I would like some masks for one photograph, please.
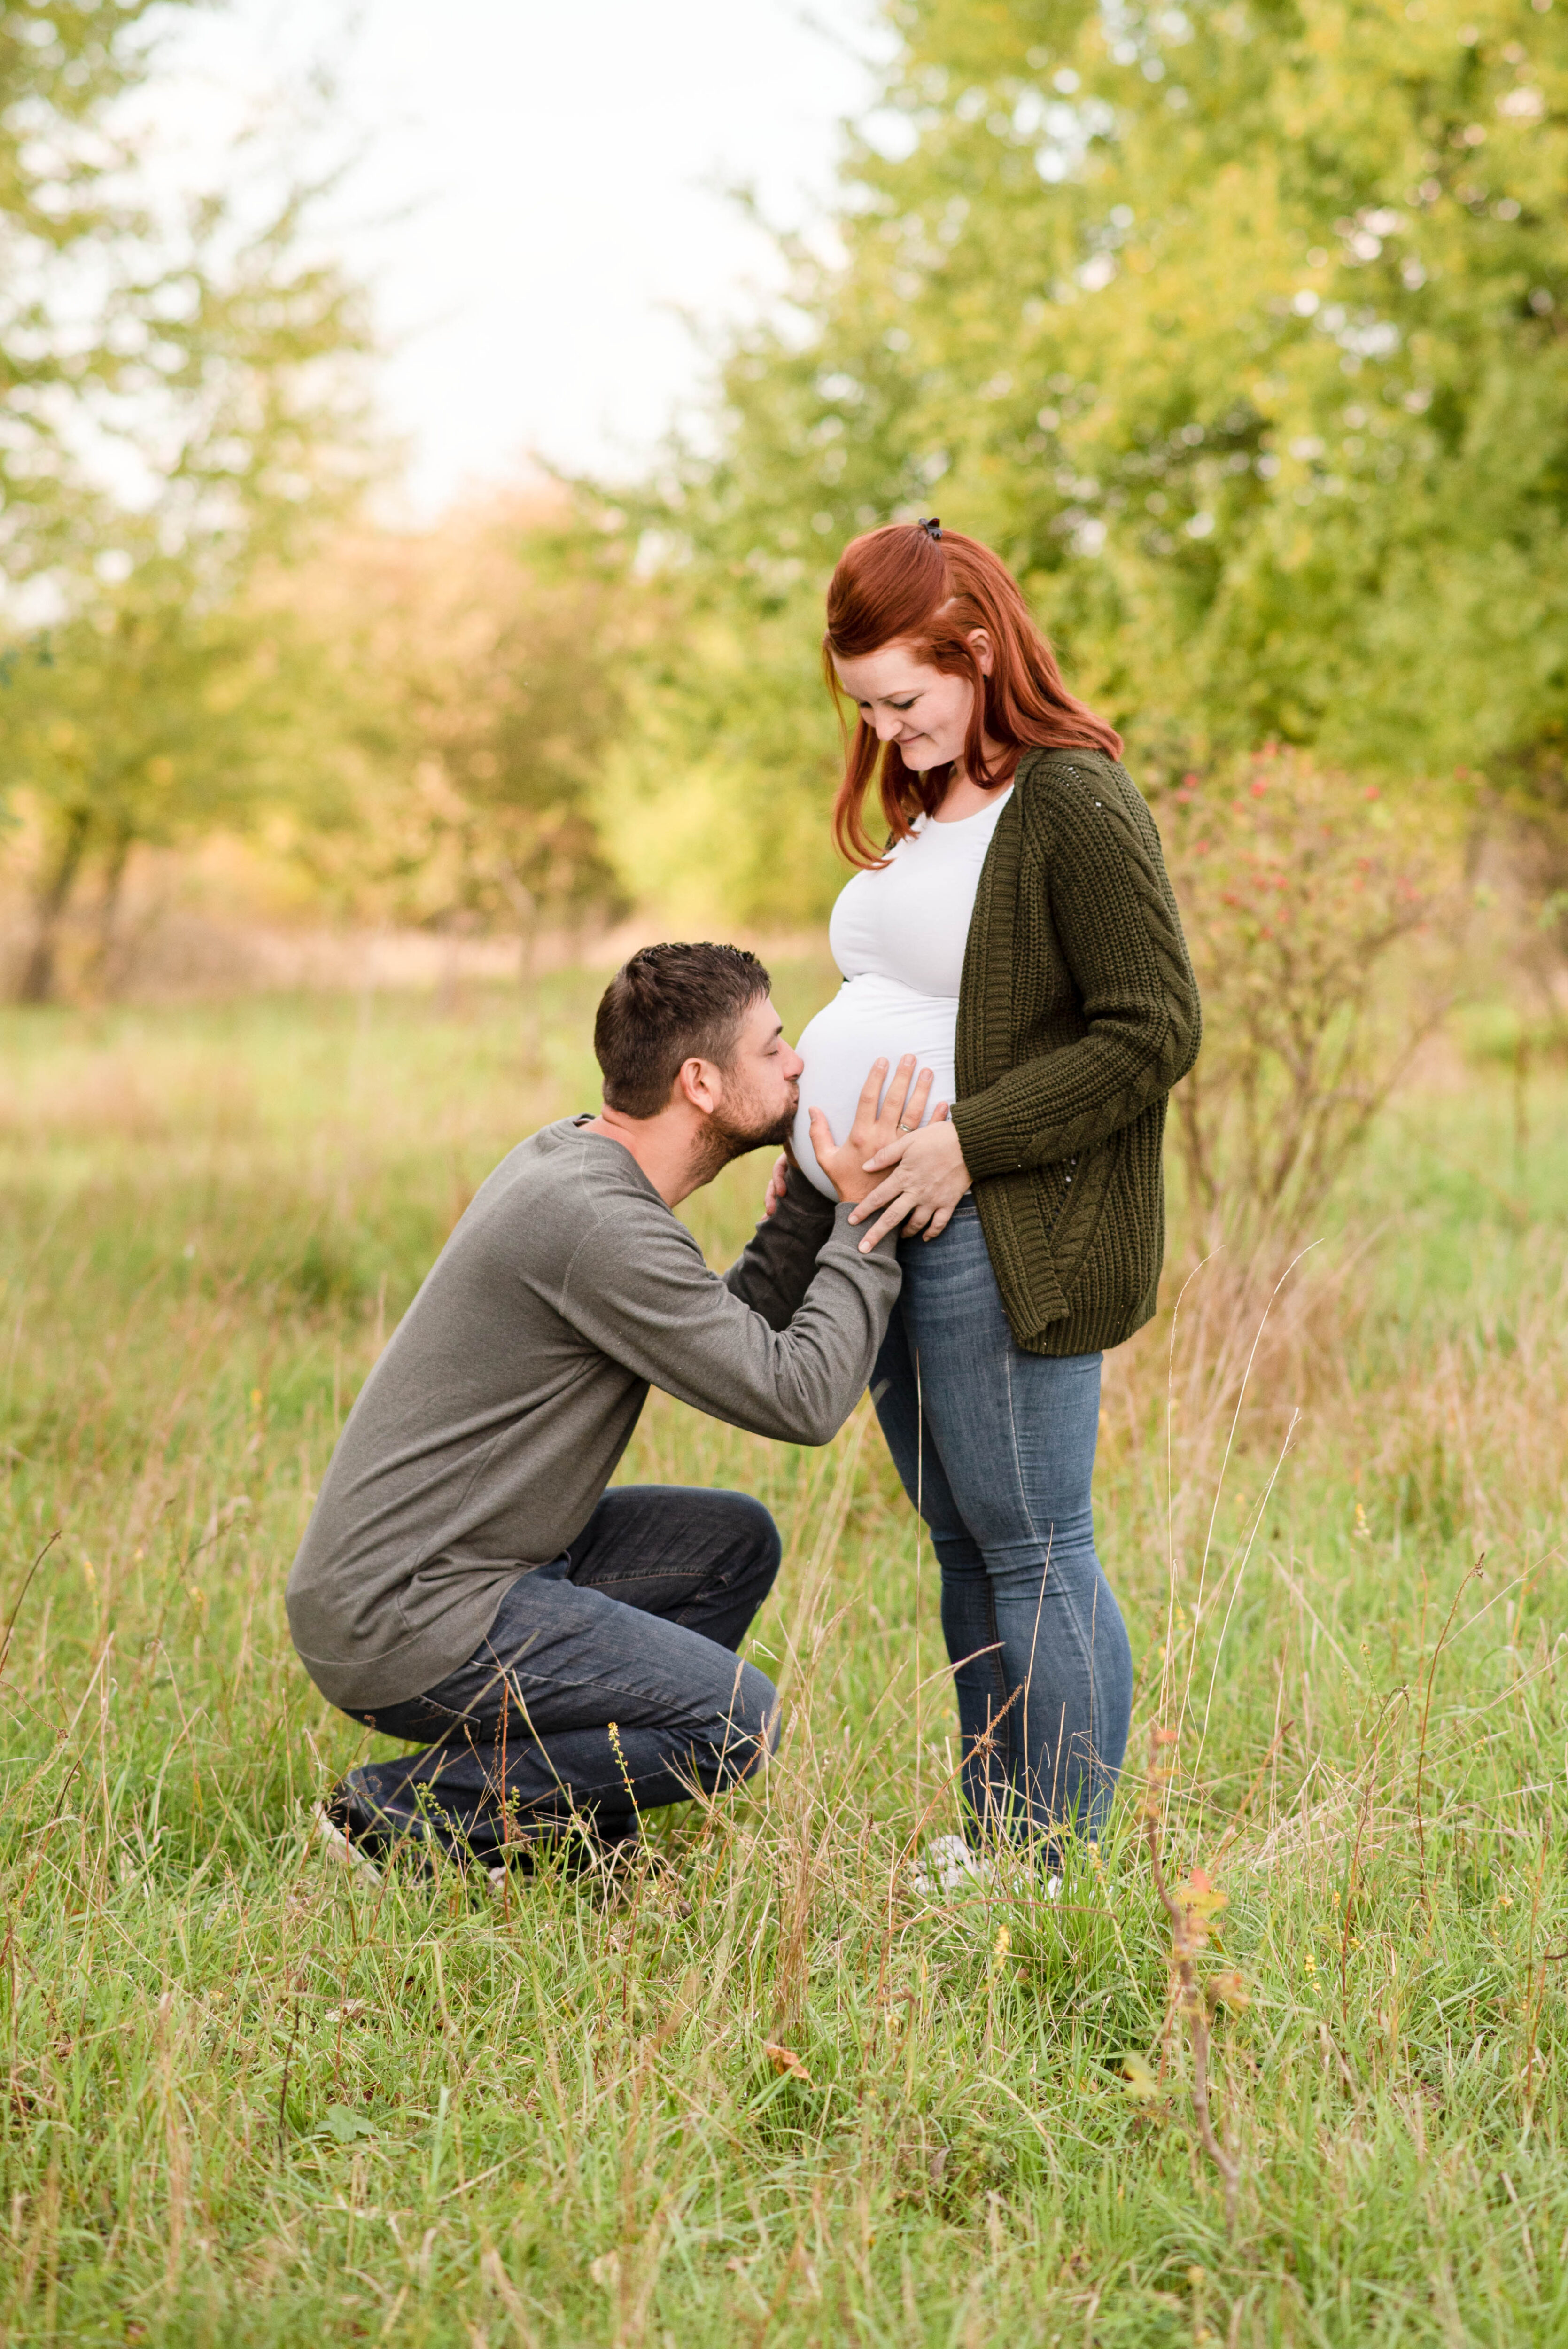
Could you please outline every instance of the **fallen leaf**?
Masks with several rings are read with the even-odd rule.
[[[1160,2093],[1159,2084],[1155,2075],[1146,2059],[1137,2054],[1129,2054],[1122,2058],[1121,2069],[1126,2093],[1136,2101],[1144,2102],[1155,2098]]]
[[[324,2116],[325,2127],[337,2144],[346,2145],[361,2138],[371,2138],[377,2135],[376,2127],[365,2115],[341,2104],[334,2103],[326,2107]]]
[[[766,2043],[763,2051],[776,2073],[780,2075],[797,2078],[809,2086],[815,2086],[805,2063],[798,2054],[780,2044]]]

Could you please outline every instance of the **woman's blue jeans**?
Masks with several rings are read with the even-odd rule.
[[[1127,1630],[1094,1549],[1091,1495],[1101,1369],[1099,1353],[1057,1359],[1024,1352],[1012,1340],[973,1199],[965,1199],[937,1240],[902,1239],[903,1287],[873,1373],[872,1395],[904,1490],[930,1528],[941,1571],[943,1630],[954,1671],[962,1740],[964,1790],[972,1834],[1040,1837],[1054,1856],[1061,1829],[1097,1836],[1110,1805],[1129,1735],[1133,1671]]]

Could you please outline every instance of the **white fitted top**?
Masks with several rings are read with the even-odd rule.
[[[830,947],[845,984],[807,1026],[797,1047],[805,1062],[792,1144],[799,1165],[820,1192],[836,1196],[811,1148],[808,1110],[821,1107],[836,1142],[844,1141],[871,1063],[884,1055],[892,1065],[910,1050],[935,1074],[925,1113],[954,1098],[956,1019],[963,961],[980,874],[997,821],[1012,792],[1009,784],[976,814],[951,823],[918,817],[912,836],[894,844],[883,867],[857,873],[841,892],[830,920]]]

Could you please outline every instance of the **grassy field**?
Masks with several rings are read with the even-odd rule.
[[[1568,1516],[1568,1087],[1542,1080],[1521,1155],[1506,1086],[1482,1068],[1403,1099],[1262,1334],[1244,1274],[1220,1258],[1108,1371],[1098,1503],[1102,1554],[1129,1614],[1139,1672],[1134,1738],[1113,1840],[1048,1909],[1020,1889],[934,1909],[911,1897],[904,1861],[916,1834],[953,1828],[954,1727],[930,1561],[864,1410],[825,1453],[767,1446],[654,1399],[624,1475],[745,1485],[779,1515],[787,1564],[758,1648],[788,1697],[786,1745],[763,1797],[659,1823],[674,1867],[607,1905],[568,1879],[518,1882],[507,1895],[345,1883],[309,1847],[304,1806],[367,1742],[318,1698],[288,1648],[281,1593],[335,1428],[435,1250],[484,1172],[522,1131],[596,1098],[585,1041],[597,980],[550,981],[538,1065],[512,999],[266,1001],[192,1010],[6,1015],[0,1026],[5,1499],[4,1720],[0,2339],[80,2344],[829,2344],[1568,2343],[1564,1528]],[[1213,2016],[1214,2114],[1240,2170],[1235,2221],[1192,2122],[1191,2055],[1140,1818],[1151,1723],[1180,1732],[1159,1806],[1171,1878],[1200,1863],[1227,1898],[1199,1972],[1238,1971]],[[744,1239],[763,1173],[748,1161],[693,1207],[717,1261]],[[821,969],[781,975],[788,1018],[820,999]]]

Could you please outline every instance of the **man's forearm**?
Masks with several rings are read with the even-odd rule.
[[[780,1328],[744,1294],[709,1272],[693,1238],[663,1207],[595,1226],[578,1248],[561,1292],[561,1310],[604,1354],[677,1398],[751,1432],[788,1441],[823,1444],[838,1430],[866,1382],[900,1284],[896,1246],[891,1238],[863,1256],[845,1206],[829,1209],[825,1219],[800,1203],[821,1236],[799,1303]],[[795,1276],[783,1270],[773,1278],[771,1303],[778,1311],[787,1304]]]
[[[762,1316],[776,1331],[786,1328],[801,1305],[816,1270],[818,1254],[833,1229],[834,1203],[820,1194],[797,1167],[790,1167],[785,1192],[772,1216],[761,1220],[746,1249],[723,1278],[730,1292]]]
[[[691,1364],[689,1389],[672,1381],[671,1390],[731,1423],[778,1439],[817,1444],[829,1442],[848,1417],[866,1385],[901,1282],[895,1237],[889,1237],[870,1255],[861,1253],[861,1237],[848,1222],[848,1206],[833,1208],[802,1299],[787,1325],[765,1340],[761,1354],[748,1343],[729,1350],[717,1381],[705,1392],[706,1375]]]

